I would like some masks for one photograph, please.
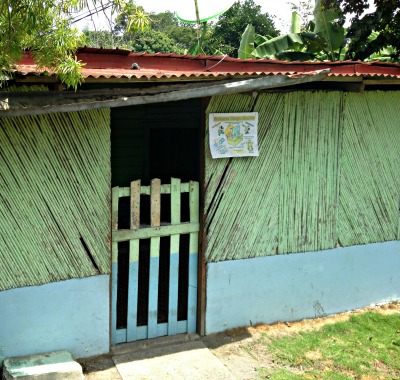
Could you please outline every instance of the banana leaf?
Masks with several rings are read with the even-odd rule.
[[[253,51],[252,55],[257,58],[272,58],[276,57],[277,53],[283,52],[283,51],[300,49],[304,44],[300,34],[295,33],[276,37],[267,41],[260,45]]]
[[[264,36],[257,34],[255,34],[254,41],[257,46],[262,44],[268,41],[269,40],[273,38],[269,36]]]
[[[294,11],[292,12],[291,25],[291,33],[300,33],[301,29],[301,19],[299,15],[298,15],[296,11]]]
[[[325,50],[329,52],[334,57],[334,52],[341,48],[345,34],[345,30],[342,26],[337,23],[338,20],[342,19],[343,15],[340,9],[335,7],[327,8],[324,4],[324,0],[316,0],[315,4],[314,13],[314,19],[315,25],[314,32],[322,38],[325,42]]]
[[[252,58],[251,54],[254,49],[255,32],[255,28],[251,25],[247,25],[246,29],[242,35],[238,52],[238,57],[242,59],[245,59]]]

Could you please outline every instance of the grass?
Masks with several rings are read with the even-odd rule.
[[[281,379],[325,379],[329,380],[356,379],[366,380],[371,379],[400,379],[400,314],[383,315],[372,312],[362,314],[353,316],[347,321],[326,325],[317,331],[303,332],[296,335],[279,338],[274,338],[266,344],[273,356],[275,362],[280,368],[276,370],[259,369],[260,378]]]

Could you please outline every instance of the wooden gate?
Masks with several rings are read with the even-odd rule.
[[[116,187],[112,189],[112,342],[113,344],[182,333],[196,332],[197,283],[199,214],[199,187],[198,182],[181,183],[180,179],[171,178],[171,184],[161,184],[159,179],[153,179],[150,186],[141,186],[140,180],[131,182],[131,186],[124,188]],[[150,212],[149,225],[141,224],[141,203],[150,203],[149,212]],[[161,222],[161,198],[171,205],[168,211],[168,222]],[[188,201],[189,222],[181,222],[182,199]],[[124,198],[129,212],[129,220],[126,224],[121,221],[121,202]],[[165,240],[160,252],[160,239],[166,239],[170,242],[165,250]],[[167,307],[162,316],[160,310],[163,302]],[[149,201],[142,197],[150,197]],[[185,310],[181,313],[182,305]]]

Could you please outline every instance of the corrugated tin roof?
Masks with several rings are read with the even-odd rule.
[[[331,62],[292,62],[262,59],[258,60],[249,59],[244,60],[227,56],[208,55],[200,55],[194,56],[171,53],[167,54],[159,53],[154,54],[144,53],[135,53],[127,50],[117,49],[104,49],[83,47],[78,50],[77,59],[85,63],[82,72],[85,78],[100,79],[125,79],[131,81],[147,81],[164,80],[169,81],[192,80],[211,80],[255,76],[287,74],[294,74],[331,68],[330,76],[337,77],[400,78],[400,64],[378,62],[345,61]],[[31,56],[27,51],[15,69],[21,75],[37,75],[41,73],[34,64]],[[132,64],[136,64],[137,69],[132,68]]]

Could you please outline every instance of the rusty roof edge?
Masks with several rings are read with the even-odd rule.
[[[135,52],[131,50],[122,49],[94,48],[85,46],[78,49],[77,53],[100,54],[111,54],[138,57],[150,57],[171,58],[175,58],[185,60],[206,60],[215,61],[224,60],[232,62],[239,62],[266,63],[288,65],[324,65],[331,66],[354,65],[360,64],[367,66],[373,66],[380,65],[394,67],[400,67],[400,64],[395,62],[388,62],[376,60],[367,62],[359,60],[329,61],[287,61],[263,58],[259,59],[250,58],[246,59],[235,58],[228,55],[207,55],[201,54],[197,55],[181,54],[171,52],[169,53],[159,53]]]
[[[49,106],[48,105],[22,108],[0,110],[0,117],[9,117],[33,115],[45,114],[62,112],[81,111],[90,109],[111,108],[135,105],[167,102],[172,101],[176,101],[193,98],[198,98],[255,91],[259,90],[277,88],[317,81],[322,81],[329,73],[330,69],[324,69],[300,74],[267,76],[266,77],[250,79],[239,81],[228,81],[222,84],[213,82],[204,84],[204,86],[194,88],[189,84],[183,89],[178,91],[162,92],[155,94],[143,96],[121,97],[111,100],[101,101],[85,100],[79,103],[74,102],[72,103]]]

